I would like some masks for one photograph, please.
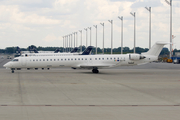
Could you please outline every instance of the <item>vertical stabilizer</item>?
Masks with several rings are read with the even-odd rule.
[[[166,42],[156,42],[153,46],[148,52],[142,54],[150,55],[159,56],[159,55],[161,51],[164,46],[165,45],[169,43]]]

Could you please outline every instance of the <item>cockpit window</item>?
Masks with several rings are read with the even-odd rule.
[[[14,59],[11,61],[15,61],[14,62],[18,61],[18,59]]]

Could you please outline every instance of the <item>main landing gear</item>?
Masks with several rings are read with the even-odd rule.
[[[92,72],[95,73],[99,73],[99,70],[97,69],[93,69]]]
[[[15,69],[13,68],[12,68],[11,69],[13,74]]]

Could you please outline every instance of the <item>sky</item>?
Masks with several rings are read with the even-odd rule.
[[[103,27],[99,24],[104,22],[105,46],[111,48],[111,24],[107,20],[113,20],[113,48],[121,47],[121,21],[117,16],[123,16],[123,39],[124,43],[123,46],[133,48],[134,42],[134,18],[129,12],[136,12],[136,47],[149,48],[149,13],[144,7],[151,7],[152,11],[151,18],[152,23],[151,24],[151,32],[152,46],[156,41],[161,41],[170,42],[170,6],[163,0],[0,0],[0,49],[3,49],[7,47],[18,46],[21,48],[26,48],[31,45],[46,47],[63,47],[63,36],[71,34],[74,32],[78,32],[78,47],[80,44],[80,34],[79,30],[82,30],[82,44],[86,45],[86,31],[83,29],[86,28],[91,27],[92,46],[96,46],[96,28],[92,25],[97,25],[97,35],[98,47],[102,48],[103,38]],[[173,0],[172,11],[173,9],[173,19],[172,33],[175,37],[173,40],[173,49],[180,49],[180,0]],[[90,45],[90,31],[88,28],[88,42],[87,44]],[[169,44],[165,47],[169,48]]]

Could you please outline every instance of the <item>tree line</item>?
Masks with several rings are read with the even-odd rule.
[[[54,50],[59,49],[61,53],[62,51],[63,53],[64,48],[62,47],[40,47],[42,46],[37,47],[34,45],[32,45],[27,48],[20,48],[22,52],[23,51],[30,51],[31,48],[36,49],[38,51],[56,51]],[[7,47],[4,49],[0,49],[0,53],[9,54],[17,53],[18,49],[17,51],[17,47]],[[146,48],[136,47],[136,53],[140,53],[138,54],[145,52],[146,52],[150,49]],[[124,54],[129,53],[133,53],[133,49],[130,49],[129,47],[125,47],[124,46],[123,51]],[[169,51],[168,48],[163,48],[160,54],[161,55],[169,55]],[[113,50],[113,54],[120,54],[121,52],[121,47],[117,47],[119,48],[114,48]],[[104,48],[104,53],[106,54],[110,54],[111,52],[111,48]],[[98,47],[97,49],[97,53],[100,54],[102,53],[102,49]],[[96,48],[93,48],[92,50],[92,54],[95,54],[96,52]],[[180,50],[175,49],[173,52],[174,55],[175,53],[176,52],[180,52]],[[82,46],[82,52],[83,51],[87,48],[84,46]],[[79,50],[77,51],[80,51],[80,48],[81,46],[79,46]],[[72,48],[65,48],[69,50],[70,49]]]

